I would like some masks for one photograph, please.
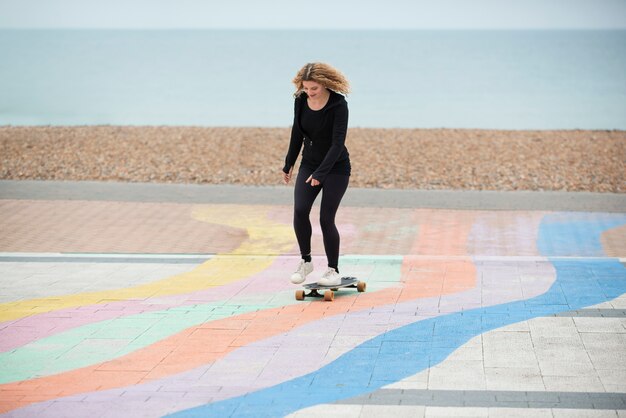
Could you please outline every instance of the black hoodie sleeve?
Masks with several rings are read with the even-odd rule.
[[[295,164],[303,144],[303,136],[301,132],[298,127],[298,123],[297,119],[298,115],[298,98],[296,98],[294,102],[294,119],[291,131],[291,136],[288,151],[285,160],[285,164],[283,168],[283,172],[288,173]]]
[[[332,139],[331,146],[319,167],[315,171],[312,175],[312,177],[322,183],[323,183],[327,175],[333,167],[336,162],[341,155],[345,148],[345,141],[347,133],[348,121],[348,108],[346,100],[342,100],[334,109],[334,117],[332,131]]]

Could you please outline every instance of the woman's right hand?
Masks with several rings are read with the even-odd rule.
[[[290,180],[293,170],[293,166],[292,166],[289,171],[290,172],[286,173],[283,171],[281,171],[283,175],[283,180],[285,184],[288,184]]]

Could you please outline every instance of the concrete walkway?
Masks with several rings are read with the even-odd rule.
[[[5,181],[0,181],[0,197],[6,199],[90,200],[115,201],[201,203],[266,204],[292,205],[292,188],[285,186],[266,186],[262,187],[246,186],[137,183],[40,181]],[[626,194],[578,192],[574,193],[565,192],[495,191],[368,189],[349,188],[343,202],[344,206],[371,207],[407,208],[471,209],[482,210],[537,210],[622,212],[626,211]]]
[[[299,261],[291,224],[291,189],[286,187],[247,187],[65,182],[0,181],[0,417],[17,417],[318,417],[405,417],[466,416],[626,417],[626,215],[624,194],[350,190],[336,219],[342,235],[341,272],[367,282],[367,292],[339,291],[332,303],[316,299],[294,300],[295,287],[286,280]],[[325,267],[316,207],[313,214],[314,281]]]

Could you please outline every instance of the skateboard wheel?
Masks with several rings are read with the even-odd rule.
[[[305,296],[305,294],[304,290],[297,290],[295,294],[296,301],[297,300],[304,300]]]
[[[357,287],[357,291],[360,292],[365,292],[366,288],[366,282],[358,282]]]
[[[334,293],[332,290],[328,290],[324,292],[324,300],[327,301],[332,301],[334,298]]]

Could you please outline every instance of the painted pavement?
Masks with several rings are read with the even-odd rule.
[[[343,207],[337,219],[342,236],[341,273],[367,281],[367,292],[339,291],[334,302],[294,299],[296,287],[286,280],[298,262],[289,206],[77,201],[0,200],[0,417],[157,417],[402,416],[625,416],[626,403],[626,213],[450,210]],[[325,269],[321,233],[314,221],[314,279]]]

